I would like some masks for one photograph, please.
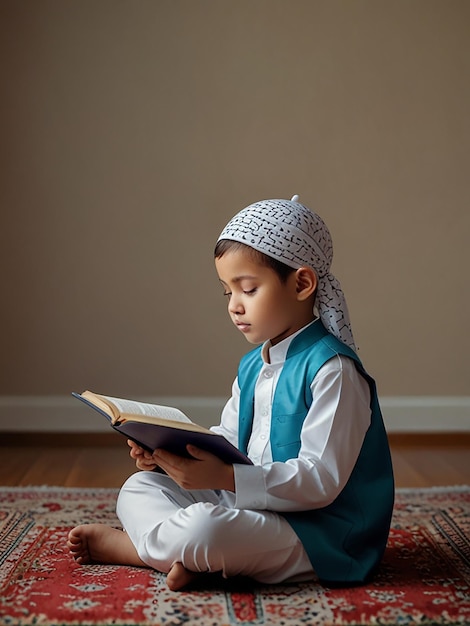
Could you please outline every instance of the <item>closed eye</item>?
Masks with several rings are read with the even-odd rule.
[[[254,288],[249,290],[243,290],[243,294],[249,296],[254,295],[257,291],[257,287]],[[232,292],[226,291],[225,292],[224,290],[223,295],[230,298],[232,296]]]

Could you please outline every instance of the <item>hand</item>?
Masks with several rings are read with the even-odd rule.
[[[153,458],[152,454],[141,447],[131,440],[126,441],[131,448],[130,453],[131,458],[135,460],[138,469],[144,471],[152,471],[158,466]]]
[[[215,455],[188,444],[187,449],[192,458],[187,458],[175,455],[167,451],[158,449],[153,452],[153,459],[155,464],[162,468],[178,485],[187,490],[196,489],[219,489],[235,491],[235,486],[233,465],[226,464]]]

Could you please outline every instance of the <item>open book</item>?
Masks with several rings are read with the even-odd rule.
[[[187,444],[191,444],[214,454],[227,463],[251,464],[251,461],[225,438],[193,422],[182,412],[177,408],[146,403],[96,394],[90,391],[86,391],[81,394],[73,392],[72,395],[107,418],[113,428],[142,447],[150,451],[161,448],[182,456],[190,456],[186,449]]]

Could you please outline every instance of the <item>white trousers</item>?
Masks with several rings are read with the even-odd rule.
[[[242,510],[234,508],[235,494],[225,491],[201,490],[188,491],[181,488],[169,477],[160,473],[142,471],[131,476],[122,487],[117,501],[117,513],[122,524],[142,560],[149,566],[164,573],[168,572],[174,563],[179,562],[187,569],[194,572],[219,572],[225,577],[239,575],[251,577],[261,582],[274,583],[290,580],[309,580],[315,577],[311,564],[299,539],[286,520],[278,513],[267,511]]]

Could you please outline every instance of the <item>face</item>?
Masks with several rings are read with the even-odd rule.
[[[296,283],[296,271],[292,272],[284,284],[274,270],[257,262],[245,251],[240,249],[227,252],[215,261],[216,269],[228,301],[228,312],[234,324],[250,343],[257,344],[270,340],[273,345],[284,339],[304,326],[306,321],[301,314]]]

